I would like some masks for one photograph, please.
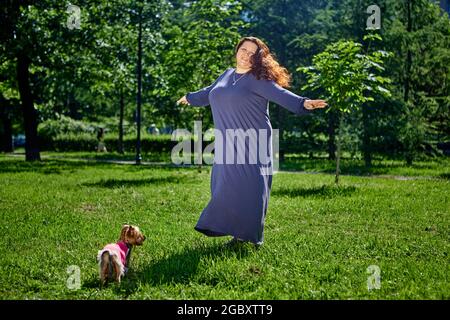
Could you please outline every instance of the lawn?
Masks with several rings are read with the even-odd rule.
[[[39,163],[26,163],[22,158],[0,155],[0,210],[1,220],[0,299],[450,299],[449,263],[450,165],[448,159],[417,163],[410,168],[393,162],[377,163],[374,171],[383,176],[346,175],[344,169],[340,187],[335,186],[331,165],[321,164],[319,171],[315,162],[300,158],[290,162],[317,173],[278,172],[274,177],[265,230],[265,243],[258,251],[249,245],[233,248],[222,246],[230,238],[208,238],[193,229],[201,211],[209,200],[210,166],[200,171],[195,168],[183,168],[87,162],[49,158]],[[144,245],[133,250],[130,273],[121,284],[100,288],[96,260],[97,251],[105,244],[117,240],[123,223],[137,224],[148,238]],[[71,265],[80,271],[80,288],[71,289],[67,285],[75,274],[66,272]],[[380,273],[380,281],[368,290],[368,279],[374,279],[374,271],[368,271],[369,266]]]

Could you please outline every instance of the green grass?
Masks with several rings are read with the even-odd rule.
[[[125,165],[47,159],[39,163],[26,163],[22,159],[0,155],[0,210],[1,220],[0,299],[450,299],[449,262],[450,166],[448,161],[420,163],[410,168],[390,167],[389,163],[380,164],[386,177],[343,176],[339,187],[333,186],[334,174],[319,173],[313,174],[278,173],[274,177],[266,223],[264,244],[258,251],[248,245],[227,249],[222,245],[230,238],[207,238],[193,229],[201,211],[209,200],[209,169],[179,168]],[[122,223],[138,224],[147,237],[147,241],[133,252],[130,272],[121,285],[111,285],[103,289],[99,287],[96,257],[97,251],[105,244],[117,240]],[[381,289],[367,290],[367,267],[377,265],[381,271]],[[72,265],[79,266],[81,273],[81,288],[76,290],[67,289],[67,268]],[[389,177],[400,174],[423,177],[421,179],[399,180]],[[308,170],[312,164],[307,161],[296,160]]]
[[[443,157],[432,159],[428,159],[420,161],[414,161],[411,166],[407,166],[405,161],[399,160],[373,159],[371,168],[366,168],[363,160],[351,159],[349,156],[341,160],[340,168],[342,174],[359,175],[363,176],[376,175],[403,176],[409,176],[413,177],[417,176],[450,179],[450,157]],[[312,172],[335,174],[336,168],[335,160],[329,160],[325,157],[315,158],[312,159],[303,155],[294,155],[286,155],[286,161],[280,167],[285,170],[298,170]]]
[[[344,153],[344,157],[341,161],[341,174],[346,175],[356,175],[361,176],[380,175],[414,177],[437,178],[450,179],[450,157],[443,157],[419,161],[415,161],[412,166],[406,166],[405,161],[397,160],[373,159],[371,169],[366,168],[363,160],[352,159],[349,154]],[[321,155],[318,157],[311,158],[304,154],[287,154],[285,161],[281,164],[279,169],[285,171],[303,171],[313,173],[320,173],[335,174],[335,160],[328,160],[326,155]],[[122,154],[112,151],[106,153],[86,152],[47,152],[41,152],[42,158],[53,159],[79,159],[107,161],[115,160],[124,161],[135,161],[136,153],[128,152]],[[152,153],[142,153],[142,162],[171,163],[171,159],[170,154]],[[16,149],[17,155],[23,157],[24,149]]]

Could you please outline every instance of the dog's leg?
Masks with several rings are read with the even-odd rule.
[[[100,269],[100,276],[101,284],[104,285],[109,277],[110,271],[110,256],[109,252],[105,251],[101,256]]]
[[[114,255],[112,258],[112,264],[114,269],[115,275],[115,280],[118,284],[119,283],[121,282],[121,278],[122,274],[121,267],[120,268],[121,263],[117,260],[119,259],[118,257]]]
[[[130,265],[130,260],[132,249],[134,247],[130,246],[126,256],[126,265],[124,269],[125,269],[124,272],[125,276],[127,274],[129,265]]]

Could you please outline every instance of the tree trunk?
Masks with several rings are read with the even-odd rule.
[[[119,128],[119,136],[118,147],[118,151],[120,154],[124,154],[123,139],[123,130],[124,110],[124,98],[123,89],[120,89],[120,109]]]
[[[38,137],[37,133],[38,119],[37,110],[34,108],[33,101],[29,79],[29,72],[30,60],[24,53],[19,53],[17,59],[17,78],[22,108],[26,140],[25,145],[26,161],[40,161],[40,155]]]
[[[3,122],[3,136],[1,139],[2,142],[1,151],[6,152],[12,152],[14,151],[13,147],[12,132],[12,126],[11,119],[7,116],[9,115],[3,115],[2,124]]]
[[[366,170],[370,169],[371,165],[372,157],[371,134],[370,125],[370,118],[369,113],[371,109],[368,107],[368,102],[362,104],[362,119],[363,125],[362,140],[362,144],[361,149],[363,154]],[[370,54],[369,49],[370,51],[371,40],[367,41],[363,40],[366,30],[362,28],[358,28],[358,42],[362,43],[366,54]],[[357,21],[360,21],[360,26],[365,25],[363,23],[367,16],[360,14],[364,12],[363,8],[359,2],[358,12],[360,19]]]
[[[364,156],[365,166],[367,170],[371,167],[372,153],[370,134],[371,130],[370,130],[369,109],[365,106],[364,105],[362,109],[363,121],[363,140],[362,151]]]
[[[339,125],[338,134],[337,145],[336,164],[336,173],[335,180],[336,186],[339,182],[340,170],[341,147],[342,135],[343,128],[342,130],[343,124],[343,116],[340,112],[340,114],[338,114],[339,120]]]
[[[69,110],[69,115],[72,119],[81,120],[82,118],[82,116],[78,109],[77,103],[75,99],[75,97],[72,91],[68,93],[67,92],[66,101],[66,110]],[[69,90],[73,90],[73,85],[71,85],[71,89]]]
[[[406,106],[408,106],[410,86],[410,78],[412,63],[412,53],[410,49],[408,42],[407,45],[407,53],[405,70],[404,81],[404,101]],[[407,4],[407,31],[409,35],[412,31],[412,20],[411,13],[412,9],[411,5],[412,5],[410,0],[408,0],[406,6]],[[412,165],[413,158],[412,154],[414,153],[414,145],[408,142],[407,145],[407,150],[406,161],[408,165]],[[411,121],[411,117],[409,117],[407,121]]]
[[[407,55],[406,67],[404,82],[404,101],[408,103],[409,97],[410,86],[409,79],[411,71],[412,57],[411,51],[408,48]]]
[[[0,151],[7,152],[13,152],[14,148],[13,147],[12,133],[11,110],[12,107],[10,101],[6,99],[0,93],[0,114],[3,128],[2,132],[2,136],[0,138],[1,143],[0,147]]]
[[[331,160],[335,160],[336,145],[335,141],[336,137],[335,138],[336,120],[336,114],[334,111],[330,111],[328,115],[328,159]]]
[[[141,102],[142,80],[142,3],[140,2],[139,14],[138,33],[138,45],[137,76],[137,111],[136,115],[137,129],[136,155],[136,165],[140,165],[142,160],[141,151]]]
[[[413,157],[410,152],[408,152],[405,157],[406,158],[406,162],[408,166],[412,166],[413,162]]]
[[[410,84],[409,80],[410,78],[411,69],[412,63],[412,53],[409,47],[408,42],[407,44],[407,50],[406,65],[404,79],[404,99],[405,103],[407,103],[409,98]],[[412,32],[412,27],[411,6],[411,2],[408,0],[407,3],[407,32],[410,33]]]

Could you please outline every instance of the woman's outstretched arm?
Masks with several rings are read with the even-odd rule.
[[[209,93],[211,90],[223,76],[226,72],[226,71],[223,73],[210,85],[197,91],[188,93],[177,101],[177,104],[183,103],[184,104],[188,104],[194,106],[204,107],[209,105]]]
[[[257,80],[255,79],[252,86],[252,90],[259,95],[281,106],[298,115],[309,114],[313,109],[326,107],[327,105],[326,101],[322,100],[312,100],[308,98],[300,96],[282,87],[272,80],[264,80],[266,79]]]

